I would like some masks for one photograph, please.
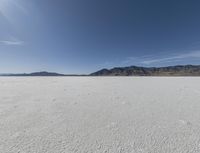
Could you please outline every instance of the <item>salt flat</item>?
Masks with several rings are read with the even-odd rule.
[[[99,77],[0,77],[0,153],[200,153],[200,78],[196,77]]]

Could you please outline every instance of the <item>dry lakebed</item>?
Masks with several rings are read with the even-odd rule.
[[[0,77],[0,153],[200,153],[200,77]]]

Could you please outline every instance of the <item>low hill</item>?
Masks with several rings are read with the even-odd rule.
[[[28,73],[14,74],[0,74],[0,76],[66,76],[63,74],[56,73],[43,71],[41,72]]]

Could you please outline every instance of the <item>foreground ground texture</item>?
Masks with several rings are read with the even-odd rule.
[[[200,78],[184,77],[105,77],[9,77],[11,78],[1,77],[0,80],[0,153],[200,153]]]

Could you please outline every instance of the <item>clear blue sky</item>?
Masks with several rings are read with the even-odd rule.
[[[41,71],[53,71],[63,73],[89,73],[102,68],[108,68],[116,66],[126,66],[131,65],[148,66],[161,66],[181,64],[200,64],[200,0],[0,0],[0,73],[9,73]]]

